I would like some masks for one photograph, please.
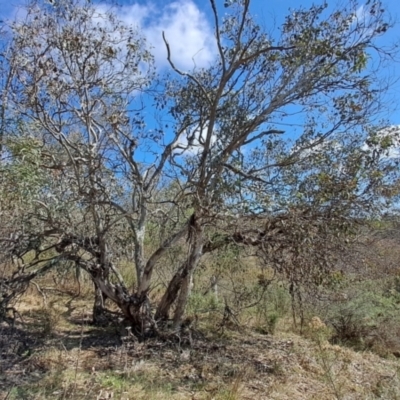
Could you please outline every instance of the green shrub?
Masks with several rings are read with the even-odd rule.
[[[390,296],[384,289],[384,285],[376,281],[365,281],[353,286],[349,292],[348,298],[340,302],[333,302],[328,308],[323,318],[333,330],[332,342],[346,345],[359,349],[372,348],[377,347],[378,342],[386,341],[390,336],[396,336],[400,328],[400,320],[398,300],[397,296]],[[389,325],[393,335],[389,334],[388,330]],[[378,346],[382,349],[382,343]]]

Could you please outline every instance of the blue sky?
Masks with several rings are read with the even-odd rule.
[[[188,70],[195,66],[201,67],[209,65],[213,60],[216,52],[212,22],[212,15],[208,0],[114,0],[122,5],[120,16],[124,21],[141,27],[152,46],[159,71],[168,68],[165,45],[162,41],[161,32],[164,31],[170,44],[174,60],[179,68]],[[300,6],[307,8],[313,4],[313,0],[251,0],[251,12],[263,26],[276,31],[290,8],[295,9]],[[395,21],[399,21],[393,29],[382,39],[380,44],[392,43],[396,41],[400,42],[400,2],[396,0],[384,0],[384,6]],[[25,0],[0,0],[0,19],[9,18],[15,15],[18,5],[24,4]],[[400,103],[400,82],[393,84],[387,98],[391,108]],[[392,68],[382,70],[382,76],[400,77],[400,64],[393,64]],[[400,113],[390,110],[385,117],[389,119],[396,124],[400,124]],[[221,17],[224,13],[223,0],[216,0]],[[338,0],[328,0],[328,4],[333,7]],[[93,2],[100,4],[107,4],[107,1],[93,0]],[[316,4],[322,3],[322,0],[314,0]],[[342,0],[345,4],[347,0]]]

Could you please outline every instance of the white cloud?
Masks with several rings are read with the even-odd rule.
[[[366,151],[370,151],[372,153],[380,150],[381,146],[387,147],[384,154],[383,159],[396,159],[400,158],[400,125],[395,125],[382,129],[378,131],[374,139],[369,141],[362,146],[362,150]]]
[[[362,4],[353,12],[352,25],[353,28],[360,24],[364,25],[365,24],[370,20],[370,14],[365,4]]]
[[[371,15],[370,8],[364,4],[359,6],[355,12],[351,28],[357,32],[356,36],[361,39],[366,38],[371,35],[374,31],[374,27],[370,25],[371,19]]]
[[[192,0],[179,0],[164,6],[161,10],[153,4],[143,6],[137,5],[121,7],[119,16],[125,23],[140,27],[152,48],[158,68],[162,68],[168,66],[166,47],[162,38],[162,32],[164,32],[171,49],[172,59],[175,65],[179,68],[185,70],[189,70],[195,67],[206,67],[210,65],[214,59],[216,54],[216,47],[213,30],[206,16],[197,6]]]
[[[340,151],[342,147],[338,142],[333,140],[327,139],[312,139],[308,142],[304,143],[299,143],[295,144],[291,150],[291,155],[297,155],[301,160],[306,159],[314,156],[325,151],[330,150]]]
[[[368,17],[369,19],[369,15],[366,9],[365,5],[362,5],[358,7],[355,14],[355,20],[358,21],[362,21],[364,22]]]
[[[187,156],[191,156],[199,154],[203,149],[207,134],[207,126],[201,128],[199,127],[192,131],[183,133],[180,137],[178,144],[175,150],[175,154],[183,155]],[[213,134],[211,138],[211,148],[215,143],[217,139],[216,135]]]
[[[106,1],[95,6],[100,15],[95,17],[96,22],[102,22],[101,14],[112,11],[117,13],[118,18],[126,24],[138,28],[146,38],[155,57],[157,67],[161,69],[168,66],[166,46],[162,38],[163,31],[170,46],[172,59],[177,68],[187,71],[196,67],[200,68],[209,66],[215,58],[217,51],[213,28],[210,23],[205,13],[200,10],[193,0],[178,0],[170,2],[161,7],[150,2],[145,5],[137,4],[115,8]],[[26,13],[24,9],[14,8],[14,14],[19,19],[23,19]]]

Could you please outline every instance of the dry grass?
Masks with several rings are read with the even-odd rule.
[[[97,328],[90,325],[90,296],[70,297],[71,293],[77,293],[78,288],[69,282],[69,292],[46,290],[46,300],[33,286],[20,302],[18,308],[23,320],[13,328],[0,325],[0,398],[9,400],[70,399],[76,400],[91,399],[141,399],[145,400],[172,399],[218,400],[261,399],[319,399],[400,399],[400,362],[393,357],[384,359],[370,352],[355,352],[350,349],[330,344],[327,340],[331,333],[324,323],[317,318],[312,318],[304,337],[294,334],[290,322],[282,317],[276,325],[274,336],[256,333],[252,329],[230,330],[211,329],[212,322],[216,326],[216,315],[211,315],[195,327],[199,330],[193,333],[191,345],[179,340],[155,340],[139,343],[121,335],[116,327]]]

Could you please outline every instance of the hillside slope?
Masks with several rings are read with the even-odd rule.
[[[15,399],[147,399],[218,399],[222,400],[247,399],[300,399],[400,399],[400,361],[394,358],[385,359],[368,352],[358,352],[326,342],[316,329],[306,338],[290,333],[278,332],[273,336],[257,334],[249,330],[225,331],[219,336],[209,337],[200,329],[180,335],[173,335],[163,340],[157,338],[140,344],[130,336],[121,336],[113,325],[106,328],[95,328],[87,324],[88,315],[81,307],[71,307],[71,302],[65,306],[53,305],[51,310],[30,306],[29,311],[21,307],[24,322],[11,328],[3,324],[0,329],[0,369],[0,398]]]

